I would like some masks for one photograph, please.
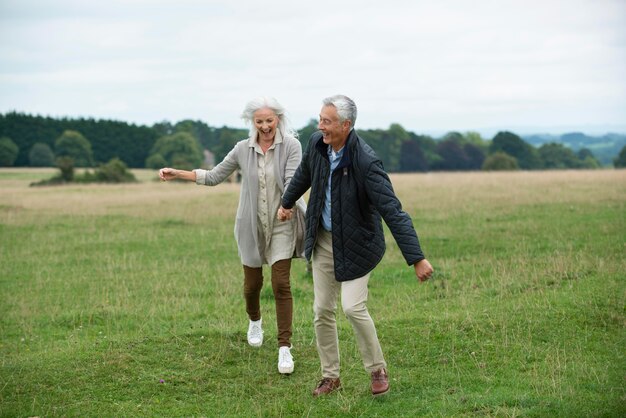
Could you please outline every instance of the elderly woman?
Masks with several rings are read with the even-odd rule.
[[[302,152],[296,133],[289,127],[284,108],[273,98],[260,97],[250,101],[245,107],[242,118],[251,125],[249,138],[238,142],[221,163],[211,170],[198,169],[191,171],[163,168],[158,172],[163,181],[178,179],[194,181],[199,185],[214,186],[224,181],[236,170],[241,170],[242,181],[234,231],[244,272],[244,295],[249,322],[247,335],[248,343],[255,348],[261,346],[263,341],[262,320],[260,306],[260,293],[263,283],[262,264],[271,265],[271,279],[276,307],[279,352],[278,359],[278,373],[288,374],[294,371],[294,361],[290,351],[291,347],[293,303],[290,286],[291,258],[303,257],[304,215],[306,208],[303,200],[299,199],[297,214],[292,222],[281,222],[276,219],[276,214],[281,202],[281,198],[301,160]]]

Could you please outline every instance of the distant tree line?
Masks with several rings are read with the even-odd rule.
[[[149,127],[132,125],[124,122],[103,120],[85,119],[72,119],[64,118],[60,119],[38,116],[33,116],[14,112],[0,115],[0,137],[8,137],[17,145],[19,150],[14,162],[14,166],[32,166],[30,154],[36,144],[34,157],[43,157],[48,147],[56,155],[55,143],[65,131],[74,131],[88,140],[93,156],[93,161],[84,161],[85,165],[110,161],[113,157],[118,157],[130,167],[143,167],[147,153],[156,139],[155,130]],[[35,158],[35,163],[40,162]]]
[[[572,132],[561,135],[552,135],[546,134],[540,135],[536,134],[522,137],[524,140],[537,148],[548,143],[560,143],[575,151],[585,148],[589,149],[597,160],[603,165],[611,165],[615,158],[626,145],[626,134],[609,133],[599,136],[591,136],[578,132]]]
[[[11,112],[0,116],[0,166],[55,166],[60,157],[70,157],[76,166],[83,167],[101,166],[115,158],[131,168],[158,168],[166,165],[189,169],[202,166],[209,166],[222,160],[238,140],[247,138],[248,130],[225,127],[212,127],[202,121],[184,120],[174,124],[164,121],[149,127],[108,120],[54,118]],[[512,132],[502,131],[489,140],[474,132],[450,132],[439,139],[405,130],[400,124],[391,124],[388,129],[356,130],[376,151],[388,172],[417,172],[436,171],[574,169],[601,167],[592,151],[583,147],[575,151],[559,142],[546,142],[536,147]],[[310,135],[317,130],[317,121],[313,119],[298,132],[304,148],[307,145]],[[613,161],[616,167],[626,166],[625,146]]]

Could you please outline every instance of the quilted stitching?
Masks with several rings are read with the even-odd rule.
[[[402,211],[401,204],[396,196],[389,178],[375,152],[352,131],[347,143],[348,150],[346,164],[342,161],[332,177],[333,233],[333,249],[335,264],[335,276],[338,281],[345,281],[364,276],[378,264],[385,252],[385,245],[381,216],[385,220],[408,264],[413,264],[424,258],[416,233],[409,215]],[[283,206],[289,208],[310,186],[311,191],[306,214],[307,220],[306,257],[310,259],[315,242],[325,194],[324,190],[328,176],[329,163],[324,152],[319,152],[316,146],[321,138],[321,134],[317,133],[312,136],[301,165],[296,172],[283,198]]]

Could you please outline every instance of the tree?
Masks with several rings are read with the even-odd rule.
[[[541,146],[538,150],[538,152],[542,162],[543,168],[550,169],[556,169],[579,168],[581,167],[580,161],[571,149],[566,147],[562,144],[558,143],[548,143]]]
[[[220,129],[218,142],[215,148],[211,150],[214,154],[216,163],[221,162],[239,140],[242,139],[242,136],[238,130],[232,129],[225,126]]]
[[[615,169],[616,168],[626,168],[626,146],[624,146],[621,150],[617,157],[613,161]]]
[[[506,131],[501,131],[493,139],[489,149],[490,154],[500,151],[504,152],[509,155],[516,158],[520,168],[525,169],[537,169],[541,168],[541,162],[537,154],[537,150],[513,133]]]
[[[0,136],[7,136],[13,140],[20,150],[14,164],[16,166],[27,166],[29,163],[28,154],[32,147],[37,142],[43,142],[53,147],[55,139],[64,131],[60,127],[61,121],[39,116],[38,117],[11,112],[4,115],[0,115]]]
[[[588,169],[596,169],[601,167],[601,166],[598,160],[593,157],[588,156],[583,159],[579,162],[579,168]]]
[[[596,159],[592,151],[587,148],[582,148],[575,154],[580,161],[580,168],[593,169],[600,168],[601,166],[600,162]]]
[[[358,130],[358,134],[369,144],[379,157],[387,171],[392,172],[400,170],[400,159],[402,143],[410,138],[409,134],[400,124],[391,124],[388,130]]]
[[[587,148],[580,148],[576,154],[577,156],[580,160],[584,160],[589,157],[594,158],[595,158],[592,152],[592,151]]]
[[[485,159],[485,153],[481,147],[473,143],[466,142],[463,146],[463,151],[465,155],[467,163],[467,169],[472,170],[480,170],[482,166]]]
[[[173,133],[186,132],[190,134],[196,138],[202,148],[210,150],[214,149],[218,143],[219,135],[215,128],[213,128],[201,121],[184,120],[175,124],[173,128]]]
[[[400,170],[400,161],[402,144],[409,139],[409,134],[399,123],[392,123],[384,136],[383,144],[387,155],[388,161],[386,166],[389,171],[395,172]]]
[[[507,171],[520,170],[516,159],[513,157],[501,151],[497,151],[486,158],[482,166],[482,170],[489,171]]]
[[[54,154],[51,148],[46,143],[38,142],[34,144],[29,153],[29,160],[30,166],[35,167],[49,167],[54,166]]]
[[[403,142],[401,147],[400,166],[400,172],[414,172],[419,171],[424,172],[428,170],[428,164],[423,151],[417,141],[409,139]]]
[[[486,145],[478,133],[470,132],[465,136],[458,132],[452,131],[443,136],[441,140],[436,143],[435,152],[435,156],[427,156],[431,163],[430,166],[436,170],[480,170],[484,161],[486,152]]]
[[[13,165],[18,155],[19,151],[18,146],[8,137],[5,136],[0,138],[0,166],[8,167]]]
[[[158,153],[156,153],[151,155],[146,159],[145,168],[158,169],[164,167],[168,165],[168,163],[162,155]]]
[[[441,161],[441,157],[437,154],[436,149],[437,143],[432,137],[424,135],[417,135],[409,131],[410,140],[416,142],[424,156],[425,161],[426,165],[426,171],[437,165]]]
[[[70,157],[74,162],[74,166],[81,167],[91,167],[93,164],[93,155],[90,142],[79,132],[71,130],[66,130],[55,142],[56,157]]]
[[[441,159],[439,162],[437,162],[434,168],[440,170],[446,170],[455,171],[468,169],[469,165],[468,159],[462,147],[458,142],[456,138],[450,137],[447,139],[442,141],[437,144],[436,150]]]
[[[0,115],[0,136],[8,136],[13,139],[20,149],[15,165],[20,166],[26,166],[30,165],[29,153],[35,143],[40,142],[48,145],[51,149],[55,150],[55,142],[65,131],[70,130],[79,132],[89,140],[92,152],[92,160],[100,163],[108,161],[112,158],[118,157],[131,167],[142,167],[149,152],[159,135],[150,127],[134,125],[118,121],[86,119],[71,119],[67,118],[55,119],[48,117],[36,116],[12,112],[5,115]]]
[[[174,128],[170,122],[166,120],[163,120],[163,121],[153,124],[152,129],[157,133],[158,137],[160,137],[170,135],[174,133]]]
[[[310,119],[307,125],[298,131],[299,139],[302,145],[303,151],[308,145],[309,141],[312,134],[318,130],[318,121],[315,119]]]
[[[69,182],[73,181],[74,177],[74,162],[72,158],[68,156],[63,156],[56,159],[57,166],[60,171],[60,176],[63,181]]]
[[[464,138],[465,142],[468,143],[472,144],[478,147],[486,153],[488,150],[488,145],[487,141],[484,140],[480,134],[481,133],[471,131],[465,133]]]
[[[185,132],[181,132],[159,138],[152,149],[151,156],[159,153],[168,165],[182,169],[186,169],[190,170],[201,166],[203,159],[203,155],[197,140],[190,134]]]
[[[461,133],[454,131],[452,131],[447,133],[441,138],[441,141],[452,141],[459,145],[461,145],[466,141]]]

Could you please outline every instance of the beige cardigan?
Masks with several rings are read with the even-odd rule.
[[[224,159],[224,160],[211,170],[196,169],[196,184],[201,185],[213,186],[219,184],[229,177],[237,169],[241,169],[242,181],[234,231],[240,257],[243,264],[250,267],[262,267],[261,253],[260,248],[265,244],[259,241],[257,226],[258,199],[259,187],[257,153],[254,147],[256,140],[256,135],[245,140],[239,141]],[[274,143],[275,177],[282,194],[286,190],[301,160],[302,154],[301,144],[298,140],[290,136],[282,137],[278,131]],[[304,258],[304,216],[307,206],[301,197],[297,202],[295,208],[296,221],[294,225],[294,230],[296,242],[294,257]]]

